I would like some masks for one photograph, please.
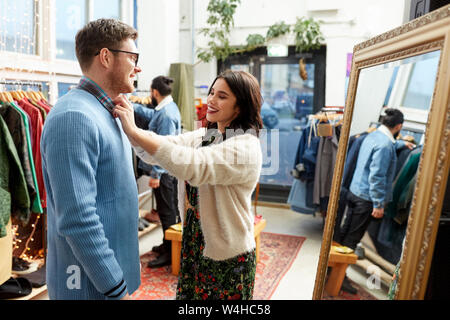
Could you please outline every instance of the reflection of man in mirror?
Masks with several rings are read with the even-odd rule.
[[[379,219],[383,217],[385,207],[392,197],[392,188],[395,172],[397,159],[396,150],[406,146],[411,149],[415,146],[412,143],[399,140],[395,140],[402,128],[404,119],[402,112],[397,109],[386,109],[381,126],[375,131],[369,134],[362,143],[359,153],[356,166],[348,195],[348,208],[351,210],[350,221],[346,222],[347,227],[347,231],[343,236],[341,244],[354,249],[362,238],[369,224],[372,219]]]

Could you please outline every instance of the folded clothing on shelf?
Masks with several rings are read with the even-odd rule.
[[[15,278],[11,277],[10,279],[3,283],[0,287],[0,299],[12,299],[17,298],[24,297],[32,293],[32,286],[29,280],[22,278]]]
[[[25,260],[18,257],[13,257],[12,268],[12,273],[16,274],[21,275],[32,273],[38,270],[38,263],[36,262],[31,262],[25,261]]]
[[[39,288],[45,285],[46,283],[46,266],[44,265],[36,271],[26,275],[22,276],[24,278],[30,281],[31,284],[33,288]]]

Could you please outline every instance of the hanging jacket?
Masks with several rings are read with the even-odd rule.
[[[312,125],[311,125],[302,130],[302,133],[298,147],[294,164],[294,168],[298,171],[299,175],[298,177],[302,180],[314,180],[316,162],[317,152],[320,141],[320,137],[316,136],[314,131]]]
[[[6,123],[0,115],[0,237],[6,237],[6,227],[12,214],[15,215],[28,217],[30,213],[30,201],[26,182],[22,168],[20,164],[20,160],[15,146]]]
[[[393,218],[397,215],[398,207],[398,203],[400,198],[402,194],[407,189],[406,187],[416,174],[420,159],[421,153],[422,148],[418,148],[413,151],[410,154],[404,165],[401,169],[393,184],[393,192],[392,201],[388,205],[385,211],[385,215],[388,217]]]
[[[322,211],[326,209],[328,202],[327,200],[322,203],[321,199],[328,198],[330,194],[333,175],[336,160],[338,145],[338,140],[335,127],[333,125],[332,130],[332,136],[328,137],[321,137],[317,153],[314,182],[314,204],[322,206]]]
[[[5,120],[18,154],[21,166],[23,170],[27,185],[27,188],[31,203],[34,203],[37,194],[34,182],[30,160],[32,159],[28,153],[27,130],[23,119],[19,111],[10,104],[6,103],[0,106],[0,115]],[[20,220],[24,223],[28,223],[29,215],[20,217]]]
[[[364,133],[350,137],[349,141],[348,152],[346,157],[346,161],[344,166],[344,170],[341,188],[345,188],[347,192],[350,186],[356,166],[357,161],[359,152],[363,141],[367,137],[368,133],[364,131]]]

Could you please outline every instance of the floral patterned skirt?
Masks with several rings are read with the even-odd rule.
[[[181,257],[181,264],[176,296],[177,300],[252,300],[256,269],[256,249],[251,251],[223,261],[217,261],[203,256],[204,240],[200,223],[200,218],[198,208],[198,188],[192,187],[186,183],[186,217],[183,226],[183,231]]]

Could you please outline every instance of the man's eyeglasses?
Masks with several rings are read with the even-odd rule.
[[[113,52],[117,52],[122,53],[131,54],[135,56],[135,66],[139,65],[138,64],[139,57],[139,53],[132,52],[120,50],[113,49],[107,48],[109,51]],[[100,51],[95,54],[95,56],[96,56],[100,54]]]

